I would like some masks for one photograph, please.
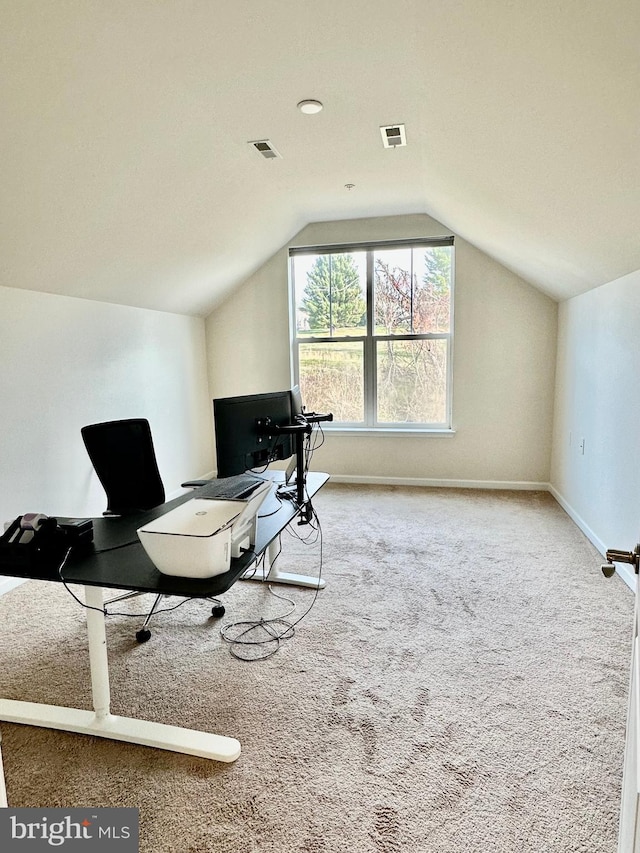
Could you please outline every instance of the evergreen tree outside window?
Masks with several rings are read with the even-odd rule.
[[[391,243],[297,249],[290,251],[293,319],[293,372],[308,410],[332,411],[335,426],[381,429],[451,429],[451,359],[453,303],[453,237]]]
[[[366,305],[359,278],[359,271],[351,254],[339,254],[337,255],[319,255],[308,274],[300,309],[308,316],[309,328],[319,331],[324,330],[332,337],[338,329],[347,329],[362,326],[365,319]]]

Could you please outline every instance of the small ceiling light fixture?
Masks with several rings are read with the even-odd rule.
[[[313,99],[306,99],[299,102],[297,106],[300,111],[305,114],[314,114],[318,113],[323,109],[323,105],[320,101]]]
[[[343,186],[349,191],[350,191],[355,188],[355,184],[351,183],[348,183]]]

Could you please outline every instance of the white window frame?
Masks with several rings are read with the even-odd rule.
[[[455,252],[453,235],[439,237],[316,246],[292,247],[289,251],[290,330],[291,338],[291,368],[293,384],[299,384],[299,345],[313,343],[327,344],[348,342],[352,343],[363,342],[364,395],[364,422],[337,422],[322,424],[326,429],[337,432],[425,434],[442,435],[453,434],[452,412],[453,406],[453,367]],[[386,249],[434,247],[451,246],[450,318],[449,331],[444,333],[373,335],[373,322],[374,276],[373,261],[376,250]],[[367,305],[367,323],[366,334],[335,337],[315,336],[298,337],[297,328],[294,257],[301,255],[315,255],[360,252],[367,251],[366,297]],[[411,340],[445,340],[447,344],[447,364],[445,418],[443,422],[433,423],[403,423],[381,422],[376,420],[377,396],[377,343],[390,340],[394,341]]]

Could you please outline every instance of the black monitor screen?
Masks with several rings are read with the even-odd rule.
[[[287,390],[277,392],[213,399],[218,478],[233,476],[249,470],[263,468],[273,461],[289,458],[296,450],[291,435],[280,435],[269,432],[269,423],[283,426],[292,424],[292,391]]]

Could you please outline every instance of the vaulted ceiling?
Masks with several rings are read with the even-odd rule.
[[[0,182],[0,284],[182,313],[205,314],[308,222],[425,212],[554,298],[565,299],[640,268],[640,3],[636,0],[392,0],[58,0],[4,0],[0,6]],[[384,150],[379,126],[404,123],[408,146]],[[282,157],[266,161],[247,142],[269,138]],[[304,98],[321,99],[325,108],[318,115],[302,115],[295,105]]]

